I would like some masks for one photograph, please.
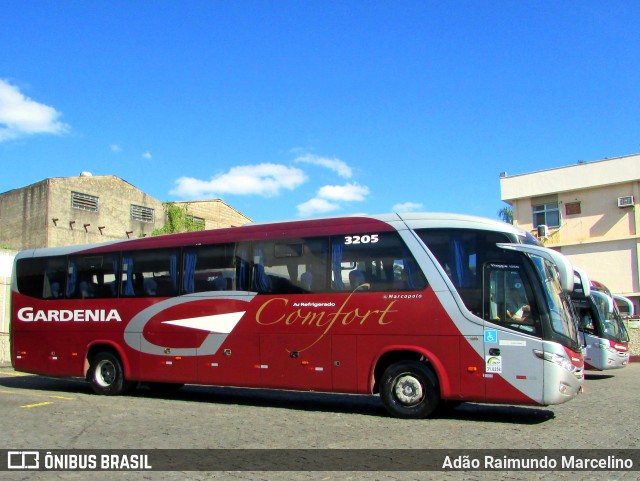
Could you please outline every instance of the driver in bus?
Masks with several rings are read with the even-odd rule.
[[[507,314],[510,319],[515,321],[522,322],[526,320],[530,316],[531,312],[530,306],[528,304],[524,304],[512,314],[508,309]]]
[[[586,331],[591,333],[595,331],[595,328],[593,320],[590,313],[586,310],[585,312],[581,319],[581,327]]]
[[[530,316],[531,310],[524,291],[524,287],[519,277],[508,292],[509,299],[507,303],[507,310],[506,312],[508,319],[518,322],[523,322]]]

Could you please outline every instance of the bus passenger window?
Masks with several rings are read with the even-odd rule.
[[[70,256],[66,274],[66,290],[66,297],[74,299],[94,298],[107,298],[114,297],[118,294],[115,289],[119,259],[117,255],[108,254],[104,255]]]
[[[219,244],[217,245],[208,245],[195,247],[185,250],[183,257],[183,293],[187,294],[200,292],[232,290],[236,276],[236,270],[234,266],[234,244]]]
[[[274,241],[256,242],[251,246],[243,244],[238,250],[237,266],[238,276],[243,276],[243,282],[251,285],[250,290],[264,294],[299,294],[313,292],[321,292],[326,290],[326,282],[328,243],[328,238],[324,237],[317,238],[291,238]],[[251,248],[252,252],[251,262],[247,261]]]
[[[26,258],[18,260],[16,264],[16,277],[18,292],[31,297],[42,299],[52,299],[61,298],[64,293],[64,280],[66,276],[66,257],[44,258]]]
[[[482,317],[483,308],[482,289],[482,270],[477,266],[482,266],[485,261],[496,256],[499,258],[503,255],[495,245],[500,242],[507,242],[508,238],[503,234],[470,229],[444,228],[436,228],[432,229],[421,229],[416,232],[436,258],[443,270],[454,286],[468,310],[478,317]]]
[[[179,251],[172,249],[165,250],[135,251],[123,254],[121,268],[122,272],[121,295],[128,297],[146,297],[150,296],[165,297],[170,297],[178,294],[178,271]]]
[[[332,277],[332,289],[338,291],[399,291],[424,289],[427,285],[426,279],[413,256],[396,231],[383,233],[347,236],[337,236],[333,238],[331,267]]]

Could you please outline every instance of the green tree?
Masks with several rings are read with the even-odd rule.
[[[151,234],[152,236],[174,233],[200,231],[204,230],[204,222],[196,220],[192,216],[188,214],[187,206],[183,207],[170,202],[166,203],[163,203],[167,216],[167,222],[163,227],[154,230]]]
[[[504,207],[498,211],[498,215],[501,219],[503,221],[510,224],[513,224],[513,212],[512,207],[508,206]]]

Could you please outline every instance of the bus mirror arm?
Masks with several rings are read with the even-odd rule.
[[[496,243],[497,247],[504,249],[528,253],[542,257],[555,264],[558,270],[560,284],[565,292],[572,292],[574,287],[574,267],[564,255],[551,249],[539,246],[526,245],[522,244],[504,243]]]

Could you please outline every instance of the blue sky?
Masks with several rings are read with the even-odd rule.
[[[640,34],[640,4],[636,1],[398,1],[392,2],[338,1],[60,1],[3,1],[0,31],[0,193],[51,177],[74,176],[85,170],[97,175],[115,175],[162,201],[220,198],[257,222],[312,216],[400,210],[447,211],[497,218],[497,211],[505,205],[500,199],[499,173],[518,174],[640,152]]]

